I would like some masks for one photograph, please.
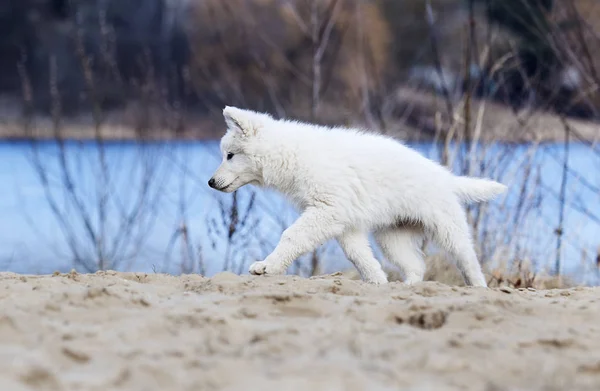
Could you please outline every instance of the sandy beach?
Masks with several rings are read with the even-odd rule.
[[[90,275],[73,273],[35,276],[0,273],[0,389],[9,391],[34,390],[347,390],[487,390],[600,390],[600,288],[549,290],[453,287],[429,281],[409,287],[397,282],[375,287],[337,274],[306,279],[294,276],[256,277],[222,273],[208,279],[198,275],[172,276],[157,274],[102,272]]]

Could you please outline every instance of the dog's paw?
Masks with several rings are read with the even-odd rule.
[[[388,280],[386,276],[384,275],[382,276],[378,276],[365,279],[364,281],[369,284],[376,285],[383,285],[388,283]]]
[[[259,261],[252,264],[249,269],[250,274],[257,275],[279,275],[284,273],[285,271],[268,262],[264,261]]]

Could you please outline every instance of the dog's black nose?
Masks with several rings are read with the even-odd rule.
[[[213,178],[211,178],[208,182],[209,187],[214,188],[215,183],[215,179]]]

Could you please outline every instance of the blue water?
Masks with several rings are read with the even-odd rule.
[[[217,143],[111,143],[101,147],[91,142],[70,142],[61,147],[51,142],[37,143],[0,143],[0,269],[24,273],[46,273],[69,270],[92,271],[98,268],[147,272],[200,272],[211,275],[223,269],[246,273],[249,263],[262,259],[272,250],[282,232],[298,215],[279,194],[247,186],[237,193],[239,227],[228,241],[233,195],[219,193],[207,187],[206,182],[220,161]],[[478,248],[483,260],[494,263],[516,259],[530,261],[536,268],[552,268],[557,255],[556,248],[560,209],[560,192],[565,152],[562,144],[540,146],[494,144],[467,151],[463,145],[456,155],[454,169],[496,178],[510,187],[509,193],[486,206],[478,225]],[[562,247],[560,253],[563,273],[574,275],[583,282],[595,283],[598,277],[595,261],[600,240],[600,153],[585,145],[571,143],[569,147]],[[320,250],[328,271],[349,266],[333,240]],[[410,145],[429,157],[439,160],[437,148],[427,143]],[[179,229],[184,221],[187,231],[186,240]],[[464,165],[465,158],[470,161],[470,168]],[[295,267],[307,265],[300,261]]]

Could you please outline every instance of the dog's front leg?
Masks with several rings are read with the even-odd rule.
[[[340,234],[344,231],[344,227],[342,223],[333,217],[333,214],[328,212],[328,210],[323,208],[308,208],[304,212],[293,224],[284,231],[277,246],[271,254],[263,261],[253,263],[249,268],[249,272],[256,275],[269,274],[284,274],[293,261],[302,255],[306,253],[314,250],[328,240]]]

